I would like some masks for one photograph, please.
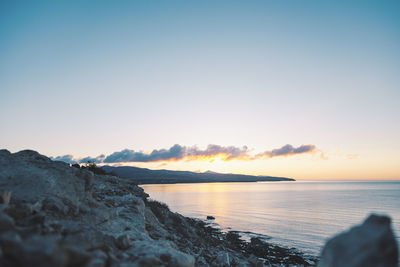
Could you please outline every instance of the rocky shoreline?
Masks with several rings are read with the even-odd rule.
[[[98,175],[86,169],[76,168],[66,163],[53,161],[37,152],[28,150],[12,153],[6,150],[0,150],[0,193],[4,192],[0,206],[0,266],[86,266],[90,267],[147,266],[312,266],[317,264],[317,258],[307,257],[297,250],[284,248],[265,242],[258,238],[253,238],[248,242],[241,240],[237,232],[224,233],[200,220],[185,217],[177,213],[171,212],[165,204],[149,199],[147,194],[134,183],[111,175]],[[390,218],[388,228],[385,220],[385,227],[390,230]]]

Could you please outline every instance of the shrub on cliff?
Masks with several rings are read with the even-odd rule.
[[[86,169],[93,172],[95,174],[103,175],[110,174],[108,173],[104,170],[98,167],[97,166],[95,163],[88,161],[89,162],[81,166],[81,169]]]
[[[158,219],[160,222],[165,223],[166,217],[167,215],[165,214],[169,211],[169,207],[164,203],[149,199],[147,199],[146,202],[146,206],[150,207],[150,208],[153,213]]]

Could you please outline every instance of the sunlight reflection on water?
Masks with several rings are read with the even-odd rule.
[[[230,228],[240,231],[248,231],[273,237],[270,241],[290,247],[295,247],[313,255],[317,255],[327,238],[350,227],[363,221],[369,213],[387,214],[391,216],[394,229],[398,239],[400,231],[400,210],[397,205],[400,201],[400,181],[332,182],[300,182],[224,183],[177,184],[157,185],[141,185],[151,198],[167,203],[172,210],[187,216],[203,219],[208,215],[216,217],[215,221],[223,228]]]

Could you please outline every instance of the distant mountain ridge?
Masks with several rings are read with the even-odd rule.
[[[134,182],[138,184],[162,184],[185,183],[223,182],[246,182],[269,181],[295,181],[295,179],[283,177],[263,176],[259,176],[236,174],[225,174],[209,171],[201,173],[186,171],[156,170],[152,170],[144,168],[125,166],[116,167],[108,166],[103,166],[101,167],[105,172],[113,173],[120,177]]]

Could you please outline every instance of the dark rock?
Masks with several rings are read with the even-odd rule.
[[[129,236],[125,234],[120,236],[116,239],[116,245],[119,249],[124,250],[125,250],[131,247],[131,242]]]
[[[321,259],[318,265],[320,267],[332,267],[347,266],[351,267],[362,266],[382,266],[393,267],[398,266],[398,250],[396,241],[390,225],[390,218],[385,216],[371,215],[362,225],[354,227],[347,232],[338,235],[328,241],[323,250],[321,255]]]
[[[196,266],[202,266],[204,267],[209,266],[209,265],[204,257],[201,256],[197,258],[196,261]]]
[[[2,212],[0,212],[0,233],[2,233],[14,229],[15,223],[13,219],[9,216],[5,214]]]
[[[270,254],[269,252],[270,248],[269,244],[262,241],[258,238],[253,237],[252,239],[251,237],[251,241],[247,248],[249,252],[253,254],[258,257],[262,257],[265,258]]]
[[[19,249],[18,258],[16,258],[16,261],[23,266],[41,266],[45,267],[58,266],[62,267],[68,265],[68,255],[64,249],[59,245],[59,236],[47,236],[33,235],[33,236],[25,240],[22,244]]]
[[[257,267],[262,267],[263,265],[262,261],[257,257],[253,254],[252,253],[248,259],[249,262],[252,266]]]
[[[226,267],[230,266],[230,258],[229,253],[228,253],[224,251],[219,251],[217,255],[214,263],[216,267],[217,266]]]
[[[233,231],[229,231],[226,235],[226,239],[229,243],[230,247],[233,248],[239,249],[243,248],[244,243],[242,239],[241,239],[239,234],[238,233]]]
[[[80,169],[80,165],[77,163],[73,164],[70,166],[78,169]]]
[[[8,207],[5,211],[8,215],[10,215],[13,219],[17,221],[22,220],[30,216],[31,216],[32,213],[30,208],[29,205],[22,200],[14,200],[14,203]]]
[[[68,247],[65,251],[66,251],[68,259],[68,265],[71,266],[77,267],[80,266],[87,266],[87,265],[92,258],[92,255],[89,253],[85,251],[72,247]]]
[[[49,212],[53,212],[57,214],[60,213],[63,215],[64,215],[68,214],[69,208],[63,203],[62,199],[57,198],[53,197],[47,197],[43,202],[43,208],[44,210]]]
[[[209,220],[215,220],[215,217],[213,216],[207,216],[206,219]]]
[[[2,249],[2,253],[6,256],[8,257],[15,258],[19,257],[19,254],[20,248],[22,244],[22,240],[20,236],[15,232],[13,232],[9,231],[9,232],[2,233],[0,236],[0,248]]]
[[[91,253],[93,257],[90,261],[86,266],[87,267],[105,267],[107,264],[107,258],[108,258],[107,254],[100,250],[96,250]]]

